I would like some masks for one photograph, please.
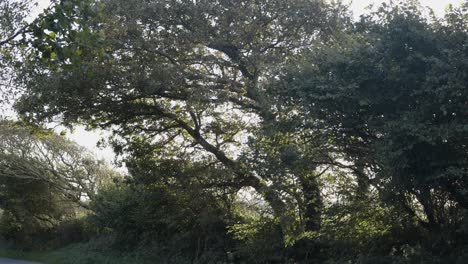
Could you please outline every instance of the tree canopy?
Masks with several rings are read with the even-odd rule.
[[[9,28],[1,24],[1,32],[8,32],[5,43],[22,52],[17,56],[24,64],[14,66],[15,83],[22,91],[15,105],[21,121],[43,132],[33,134],[8,122],[0,128],[0,177],[7,179],[37,179],[77,203],[83,203],[83,196],[92,201],[84,204],[90,211],[86,222],[98,226],[95,236],[115,235],[114,244],[123,250],[152,247],[159,253],[154,258],[161,262],[206,263],[211,256],[217,261],[232,263],[366,263],[462,263],[466,257],[461,253],[468,245],[468,204],[467,95],[468,77],[467,51],[468,4],[448,8],[443,19],[422,9],[416,1],[384,4],[354,21],[343,3],[313,0],[217,1],[169,0],[68,0],[55,2],[32,23]],[[107,139],[128,169],[128,175],[119,177],[76,145],[55,134],[48,134],[38,127],[50,121],[68,126],[84,125],[89,129],[108,129],[114,134]],[[18,36],[22,31],[23,38],[18,42],[10,42]],[[191,242],[177,246],[185,239]],[[3,60],[11,67],[13,61]]]
[[[253,149],[246,143],[262,141],[264,128],[274,126],[278,111],[271,108],[269,88],[263,84],[274,68],[288,61],[314,41],[328,41],[331,27],[341,20],[341,6],[330,6],[318,1],[285,1],[240,2],[222,1],[106,1],[64,2],[53,9],[35,32],[35,38],[46,40],[37,45],[37,62],[26,77],[27,92],[18,105],[25,117],[39,122],[59,116],[64,123],[82,122],[95,127],[115,127],[114,131],[127,143],[135,141],[153,144],[161,156],[192,155],[195,150],[197,158],[210,162],[215,161],[230,170],[237,179],[232,183],[239,188],[252,187],[262,194],[286,226],[289,222],[279,185],[268,185],[267,181],[279,181],[285,172],[271,170],[267,173],[255,170],[254,165],[243,161],[253,152],[259,152],[261,148]],[[313,181],[306,183],[308,177],[301,175],[305,188],[315,188]],[[290,170],[290,178],[298,177]]]

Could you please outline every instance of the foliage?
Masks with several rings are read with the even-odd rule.
[[[1,60],[16,73],[15,85],[25,89],[16,105],[23,121],[39,124],[54,122],[70,126],[77,124],[112,130],[113,136],[103,141],[112,145],[121,164],[125,164],[129,174],[120,177],[78,146],[51,132],[25,123],[0,123],[0,204],[3,209],[3,233],[11,240],[23,234],[22,242],[34,237],[53,242],[43,246],[59,246],[78,241],[88,242],[65,248],[64,252],[89,252],[89,258],[72,261],[109,262],[99,250],[109,252],[111,261],[118,254],[130,262],[193,263],[465,263],[468,237],[467,75],[468,5],[448,8],[444,19],[425,14],[416,1],[385,4],[354,22],[341,3],[310,0],[227,1],[155,0],[69,0],[56,2],[26,28],[21,42],[10,40],[1,45],[17,49],[24,64],[17,68],[12,58]],[[3,31],[8,31],[7,22],[0,22]],[[17,30],[22,12],[13,23]],[[89,210],[78,210],[79,205]]]
[[[255,142],[262,141],[262,126],[274,126],[277,113],[271,107],[268,89],[264,82],[270,75],[274,65],[280,65],[293,58],[296,51],[303,49],[317,39],[327,40],[331,28],[341,20],[341,6],[331,6],[319,1],[304,0],[294,1],[271,0],[259,2],[245,1],[140,1],[65,1],[48,12],[34,30],[33,50],[23,76],[27,91],[17,105],[24,118],[37,122],[47,121],[59,116],[64,124],[82,122],[91,127],[112,128],[118,139],[115,147],[122,152],[132,152],[129,146],[143,144],[152,146],[154,156],[164,159],[171,157],[177,160],[181,156],[189,157],[194,161],[215,162],[227,169],[236,180],[223,183],[243,187],[252,187],[265,198],[287,233],[296,233],[295,220],[287,213],[297,204],[296,199],[302,199],[299,191],[295,197],[290,195],[281,184],[268,185],[268,181],[281,182],[282,178],[289,177],[295,180],[307,179],[290,170],[286,176],[283,171],[272,171],[266,174],[256,171],[260,166],[245,161],[233,152],[242,154],[263,150],[250,148],[245,139]],[[316,219],[319,210],[309,210]],[[285,194],[292,204],[284,203]]]
[[[4,118],[10,113],[5,113],[14,101],[18,96],[16,93],[18,90],[14,82],[14,77],[15,73],[14,69],[19,62],[19,58],[15,55],[23,52],[19,47],[21,44],[21,36],[25,34],[29,25],[26,21],[26,17],[32,6],[33,2],[29,0],[4,0],[0,2],[0,109],[3,113],[0,113],[0,118]]]
[[[165,262],[169,263],[184,259],[191,263],[206,263],[212,261],[226,259],[225,249],[230,247],[232,240],[226,232],[227,226],[232,219],[227,210],[209,193],[193,184],[179,185],[175,183],[164,183],[157,181],[158,174],[153,174],[150,182],[140,183],[141,179],[136,174],[133,182],[122,182],[110,188],[101,191],[91,205],[94,212],[91,221],[101,228],[103,235],[110,232],[116,235],[114,246],[122,250],[133,250],[137,249],[148,250],[148,254]]]
[[[400,212],[418,220],[419,224],[436,236],[457,230],[464,221],[463,210],[466,210],[467,175],[466,114],[467,83],[466,46],[467,35],[466,26],[466,9],[452,9],[443,20],[430,22],[422,16],[412,3],[401,6],[384,6],[375,13],[364,17],[333,44],[304,52],[302,63],[290,66],[280,73],[277,92],[279,97],[288,100],[286,105],[293,109],[301,108],[296,118],[307,126],[326,132],[336,147],[336,151],[350,166],[342,163],[341,167],[353,170],[364,193],[370,188],[377,190],[382,200],[388,205],[400,208]],[[447,237],[431,250],[437,251],[447,247],[456,240],[463,239],[454,233],[452,238]]]
[[[82,216],[88,208],[88,203],[102,186],[109,182],[110,178],[117,174],[109,169],[102,161],[97,161],[81,147],[48,130],[20,123],[0,121],[0,208],[2,212],[1,219],[2,223],[1,234],[6,238],[25,248],[36,247],[50,247],[54,243],[54,233],[58,232],[62,235],[61,242],[80,240],[66,230],[73,226],[73,218]],[[76,233],[82,233],[78,229]],[[37,243],[38,239],[43,243]],[[71,238],[66,239],[69,234]]]
[[[283,263],[287,258],[285,254],[286,252],[282,244],[282,234],[280,229],[278,223],[271,219],[267,218],[262,218],[258,219],[247,219],[242,223],[233,225],[230,229],[230,232],[235,235],[235,238],[238,242],[237,246],[233,249],[232,255],[237,258],[238,261],[243,260],[247,263]]]
[[[15,178],[27,181],[36,181],[48,184],[65,198],[74,202],[85,208],[87,207],[86,202],[82,199],[92,199],[99,189],[109,183],[112,178],[118,176],[115,172],[108,168],[104,161],[96,159],[82,147],[48,130],[22,123],[15,123],[7,121],[0,121],[0,175],[1,179]]]

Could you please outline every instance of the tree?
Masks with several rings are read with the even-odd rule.
[[[292,169],[284,175],[284,170],[262,173],[252,159],[263,148],[249,149],[246,141],[261,142],[266,127],[274,128],[277,112],[272,106],[268,87],[263,84],[270,77],[273,69],[291,59],[300,51],[318,39],[327,40],[330,33],[341,18],[342,6],[328,6],[320,1],[307,0],[291,1],[274,0],[264,1],[133,1],[63,1],[39,23],[34,31],[35,59],[25,77],[26,93],[17,105],[24,118],[39,122],[59,116],[64,124],[83,122],[93,127],[112,128],[122,139],[121,149],[125,151],[136,142],[150,143],[159,157],[191,156],[192,159],[218,163],[228,169],[235,178],[231,183],[239,188],[252,187],[264,197],[286,229],[292,229],[291,210],[285,202],[285,185],[276,184],[286,177],[299,181],[308,177],[298,177]],[[299,197],[307,192],[315,196],[319,192],[304,190],[295,194]],[[315,215],[320,210],[309,210]],[[313,171],[315,166],[307,169]]]
[[[14,123],[7,121],[0,121],[0,177],[4,183],[9,181],[36,182],[45,185],[63,198],[79,205],[84,208],[89,208],[88,203],[95,195],[99,188],[109,183],[113,176],[118,176],[101,160],[97,160],[83,148],[50,131],[35,127],[28,127],[21,123]],[[10,185],[4,185],[5,190],[9,191]]]
[[[0,235],[22,249],[42,248],[59,239],[53,235],[60,226],[89,210],[89,203],[95,196],[99,189],[110,184],[111,178],[118,175],[107,167],[104,162],[95,160],[92,155],[83,148],[48,130],[26,124],[2,120],[0,126],[0,218],[1,224]],[[68,235],[81,235],[79,232]],[[64,234],[61,239],[66,239]]]
[[[375,13],[365,16],[334,44],[305,52],[303,62],[286,67],[278,75],[277,94],[289,109],[297,109],[296,122],[326,133],[344,162],[339,166],[353,170],[364,193],[376,188],[386,203],[397,205],[418,220],[421,225],[432,232],[438,232],[442,229],[453,231],[459,227],[463,218],[463,210],[467,209],[468,174],[467,127],[467,45],[467,21],[466,4],[459,9],[451,8],[444,19],[428,21],[410,1],[402,6],[383,6]]]

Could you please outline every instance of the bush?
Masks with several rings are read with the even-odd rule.
[[[206,263],[207,259],[220,260],[227,258],[224,250],[231,242],[230,236],[226,234],[227,226],[223,210],[216,203],[214,198],[202,193],[195,194],[188,191],[187,192],[171,190],[166,187],[158,186],[143,189],[138,186],[131,186],[123,184],[102,191],[91,204],[95,213],[91,218],[102,234],[115,234],[114,248],[125,251],[135,251],[158,258],[169,257],[161,260],[172,262],[176,258],[178,262],[185,260],[191,262]]]

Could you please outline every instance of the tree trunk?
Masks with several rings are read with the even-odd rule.
[[[280,222],[279,231],[280,235],[280,239],[283,245],[285,245],[284,236],[285,232],[291,229],[294,222],[293,217],[288,213],[288,209],[285,203],[281,198],[278,192],[259,179],[255,177],[251,176],[249,180],[249,186],[255,189],[265,200],[271,207],[273,211],[274,216],[278,218]]]
[[[319,231],[321,227],[321,211],[323,203],[321,198],[320,189],[316,177],[308,177],[306,178],[301,178],[301,185],[303,193],[304,199],[304,225],[306,231]]]

